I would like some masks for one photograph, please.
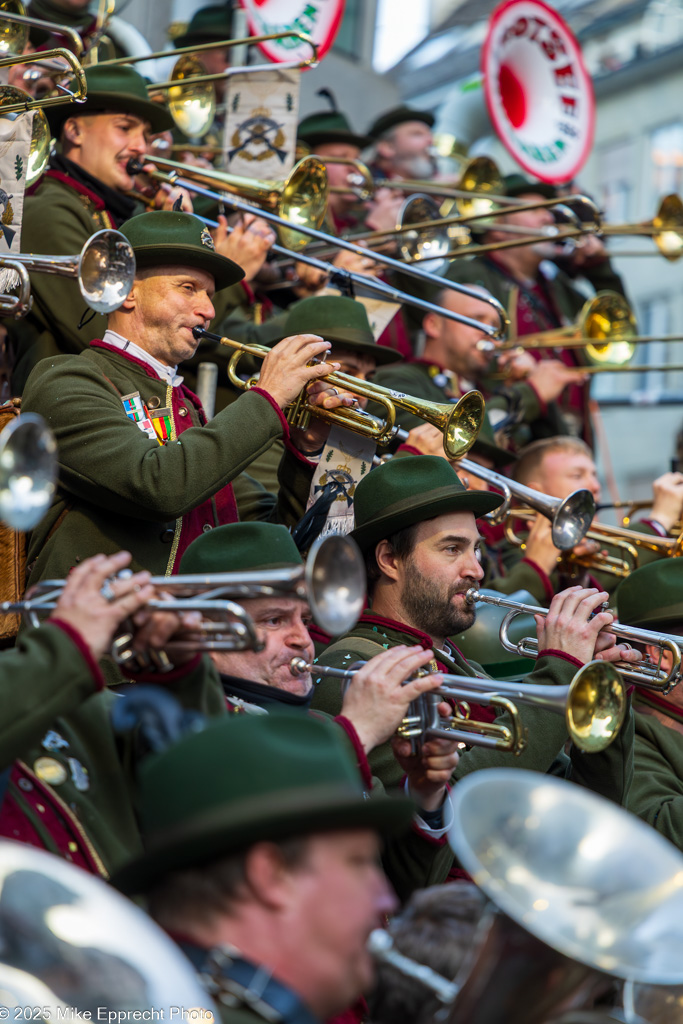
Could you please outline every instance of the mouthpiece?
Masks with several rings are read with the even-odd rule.
[[[469,604],[473,605],[478,601],[480,596],[479,591],[475,588],[470,588],[465,594],[465,601]]]
[[[293,658],[290,663],[290,670],[293,675],[302,675],[307,673],[311,670],[309,664],[302,658]]]
[[[132,157],[127,161],[126,168],[126,172],[129,176],[133,176],[142,172],[144,166],[142,162]]]

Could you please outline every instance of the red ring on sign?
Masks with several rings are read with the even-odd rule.
[[[327,53],[335,41],[345,10],[345,0],[333,0],[337,6],[333,19],[323,38],[319,40],[314,31],[311,36],[318,47],[318,62]],[[247,15],[247,24],[249,33],[253,35],[269,34],[269,31],[278,31],[272,25],[270,30],[257,24],[253,17],[253,6],[257,7],[260,12],[268,7],[270,0],[240,0],[240,5]],[[277,48],[277,40],[268,42],[256,44],[258,49],[270,60],[276,63],[284,62],[293,59],[294,51],[288,51]],[[304,47],[306,56],[310,55],[310,47]],[[302,1],[302,9],[307,5]],[[277,24],[282,25],[280,20]],[[265,16],[260,13],[261,18]]]

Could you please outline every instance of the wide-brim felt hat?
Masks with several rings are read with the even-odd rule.
[[[184,33],[174,38],[173,43],[176,48],[199,45],[206,42],[218,41],[232,38],[232,2],[222,4],[206,6],[195,11]]]
[[[297,131],[297,138],[311,147],[321,144],[339,142],[354,146],[361,150],[371,145],[373,139],[368,135],[362,135],[353,131],[345,115],[339,111],[326,110],[313,113],[305,118],[299,123]]]
[[[146,81],[133,67],[125,65],[110,67],[96,65],[85,69],[87,96],[83,104],[68,102],[47,107],[45,113],[53,136],[59,138],[64,122],[71,117],[109,112],[119,112],[134,115],[149,123],[153,135],[170,130],[174,124],[173,118],[165,105],[150,101],[147,91]],[[69,83],[69,89],[75,89],[75,80]]]
[[[504,177],[504,190],[506,195],[512,198],[527,194],[539,194],[548,199],[556,198],[557,191],[554,185],[526,177],[519,173],[512,173]]]
[[[179,569],[180,574],[204,574],[220,572],[234,572],[293,567],[303,565],[303,559],[289,532],[283,525],[258,521],[227,524],[201,534],[190,544],[181,559]]]
[[[663,558],[649,563],[633,571],[620,584],[615,593],[615,604],[620,622],[630,626],[652,628],[662,628],[666,626],[683,628],[683,558]]]
[[[140,771],[141,812],[144,854],[118,872],[111,882],[126,893],[142,892],[167,872],[198,867],[262,841],[275,841],[345,829],[370,829],[389,836],[409,829],[414,805],[403,797],[365,797],[356,764],[342,730],[334,722],[304,713],[276,711],[266,716],[226,716],[213,720],[204,731],[187,735],[168,749],[143,761]]]
[[[479,517],[499,507],[503,500],[501,496],[493,493],[468,490],[464,487],[450,463],[441,457],[421,455],[392,460],[375,469],[359,482],[354,497],[355,527],[351,535],[364,552],[395,533],[417,523],[451,513],[470,512]]]
[[[363,303],[344,296],[322,295],[303,299],[290,306],[278,340],[298,334],[313,333],[331,341],[373,357],[378,365],[396,362],[401,357],[395,350],[376,343]]]
[[[178,211],[153,211],[138,215],[125,222],[121,230],[132,245],[138,270],[171,265],[186,266],[202,269],[213,276],[217,291],[236,283],[244,277],[244,271],[238,264],[215,251],[213,240],[206,226],[194,215]]]
[[[385,112],[377,118],[368,129],[367,133],[372,140],[376,140],[392,128],[400,124],[412,121],[419,121],[431,128],[435,122],[435,117],[430,111],[419,111],[403,105]]]

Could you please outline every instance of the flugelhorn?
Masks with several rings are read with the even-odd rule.
[[[659,648],[659,661],[655,664],[642,663],[636,666],[628,663],[619,663],[619,671],[625,680],[666,694],[679,683],[683,675],[681,664],[683,656],[680,637],[641,628],[632,627],[616,622],[604,627],[603,632],[610,633],[622,639]],[[470,588],[466,594],[466,601],[474,606],[478,601],[510,609],[500,628],[500,642],[504,649],[521,656],[534,659],[538,657],[538,640],[529,636],[516,643],[511,642],[508,635],[509,625],[518,614],[548,616],[548,609],[515,601],[503,596],[482,593],[475,588]],[[666,650],[672,655],[672,667],[667,672],[662,666],[662,657]]]
[[[501,523],[507,515],[513,498],[523,501],[552,521],[552,537],[554,545],[561,550],[567,550],[573,547],[583,539],[590,528],[596,511],[595,501],[592,494],[586,489],[576,490],[564,499],[548,496],[536,490],[497,473],[467,459],[460,459],[459,466],[462,470],[488,482],[503,493],[504,500],[501,506],[489,515],[491,522]]]
[[[340,425],[354,432],[370,437],[379,445],[388,445],[397,434],[396,409],[403,409],[431,423],[443,432],[445,453],[449,459],[458,459],[471,448],[481,427],[484,414],[484,399],[478,391],[469,391],[456,403],[435,403],[422,400],[340,372],[334,371],[319,379],[383,406],[385,410],[385,419],[379,419],[361,409],[345,408],[328,410],[309,402],[305,388],[285,412],[290,425],[305,429],[311,416]],[[251,345],[210,333],[200,327],[194,327],[193,334],[198,341],[205,339],[233,348],[235,352],[228,364],[228,378],[239,390],[247,390],[258,384],[258,376],[243,381],[237,374],[238,361],[247,353],[263,360],[272,350],[267,346]]]
[[[95,233],[86,241],[80,253],[73,256],[12,253],[0,258],[0,266],[17,270],[20,266],[26,271],[56,275],[77,279],[81,293],[86,303],[97,312],[107,314],[118,308],[131,290],[135,274],[135,259],[132,247],[123,234],[111,229],[104,229]]]
[[[297,221],[292,222],[261,208],[259,216],[282,229],[294,233],[295,245],[301,244],[298,236],[303,235],[348,251],[435,285],[440,289],[447,289],[468,295],[491,306],[499,317],[499,325],[495,327],[405,294],[385,284],[367,276],[337,269],[303,253],[296,258],[330,274],[332,280],[351,281],[373,291],[380,292],[394,301],[406,301],[420,308],[437,312],[445,318],[466,324],[495,339],[504,337],[509,322],[504,308],[498,300],[473,289],[392,258],[372,252],[347,240],[339,238]],[[221,191],[221,173],[187,165],[153,155],[147,161],[169,170],[169,174],[159,170],[148,172],[140,161],[130,160],[126,166],[130,175],[145,173],[154,179],[184,188],[245,213],[255,213],[254,207],[247,202],[236,198],[231,189]],[[273,246],[272,251],[288,257],[293,256],[293,251]],[[213,189],[203,187],[199,182],[208,182],[218,187]],[[311,157],[299,161],[299,166],[306,160],[315,159]],[[247,178],[251,189],[255,183]]]
[[[442,674],[442,684],[411,703],[409,711],[398,731],[399,736],[424,742],[433,736],[520,755],[527,745],[527,738],[516,705],[523,704],[561,714],[565,717],[569,737],[579,749],[593,753],[604,750],[617,736],[625,718],[627,701],[621,674],[609,663],[595,660],[581,667],[566,687],[511,682],[460,675]],[[492,723],[476,721],[457,711],[446,721],[438,713],[438,704],[444,699],[455,701],[457,705],[469,701],[486,704],[508,713],[511,723],[509,727],[498,720]],[[338,677],[349,683],[363,663],[357,662],[348,669],[339,669],[294,658],[290,664],[293,675],[309,672]]]

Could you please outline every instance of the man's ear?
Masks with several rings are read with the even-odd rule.
[[[384,159],[392,159],[395,152],[394,147],[388,140],[384,139],[377,142],[376,147],[376,154]]]
[[[375,551],[375,556],[378,566],[385,576],[395,582],[398,578],[399,572],[398,561],[393,548],[389,541],[384,539],[377,544]]]
[[[272,911],[280,912],[286,910],[297,902],[296,873],[284,861],[280,850],[275,844],[264,842],[255,843],[246,854],[244,870],[246,887],[251,897]]]
[[[429,312],[423,317],[422,329],[427,339],[432,339],[438,337],[440,316],[433,312]]]
[[[72,116],[65,121],[62,130],[62,137],[63,141],[70,145],[79,145],[82,139],[82,123],[78,117]]]
[[[136,308],[138,304],[138,282],[136,278],[133,284],[133,286],[121,305],[118,308],[115,312],[122,311],[130,312]]]

